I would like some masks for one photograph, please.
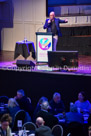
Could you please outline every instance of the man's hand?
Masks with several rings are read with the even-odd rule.
[[[48,23],[48,24],[52,22],[51,21],[49,18]]]
[[[65,19],[65,23],[68,23],[68,21],[69,20]]]

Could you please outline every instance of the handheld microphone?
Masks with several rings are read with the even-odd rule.
[[[48,21],[49,25],[52,21],[50,18]]]

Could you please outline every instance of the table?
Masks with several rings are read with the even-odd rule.
[[[0,106],[0,120],[1,118],[4,114],[8,113],[8,110],[7,105],[2,105],[4,106]]]
[[[23,134],[23,130],[20,130],[12,133],[11,132],[12,136],[22,136]],[[30,130],[26,130],[26,132],[27,136],[35,136],[35,131]]]
[[[65,115],[62,114],[64,113],[60,113],[56,115],[55,114],[55,118],[56,116],[60,124],[61,123],[66,123]],[[88,124],[89,113],[84,113],[83,116],[84,124]]]
[[[16,42],[14,55],[14,59],[15,59],[20,55],[21,55],[26,59],[30,56],[30,52],[32,52],[32,56],[35,60],[36,56],[35,58],[35,50],[34,43],[29,41],[25,42],[23,41],[20,41]]]

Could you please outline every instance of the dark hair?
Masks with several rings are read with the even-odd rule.
[[[84,101],[88,100],[87,99],[86,93],[84,91],[82,91],[78,93],[81,93],[84,98]]]
[[[4,114],[1,118],[1,123],[6,122],[6,121],[10,123],[12,122],[12,119],[9,114]]]

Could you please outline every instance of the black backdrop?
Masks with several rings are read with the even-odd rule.
[[[66,36],[64,37],[73,36],[78,36],[91,35],[91,26],[77,26],[73,27],[60,27],[61,33],[62,31],[62,35],[63,37]]]
[[[89,100],[91,101],[91,76],[78,75],[74,75],[50,74],[43,73],[31,72],[22,72],[8,71],[4,71],[0,70],[0,95],[6,95],[10,97],[14,97],[16,95],[16,91],[21,88],[25,90],[26,95],[30,97],[32,99],[32,103],[34,107],[35,107],[38,100],[41,96],[45,96],[48,97],[49,101],[51,99],[54,92],[56,91],[60,92],[62,96],[62,100],[64,101],[66,108],[67,111],[69,108],[69,104],[72,100],[73,102],[77,99],[77,95],[79,91],[85,91],[87,94]]]
[[[62,33],[62,37],[59,37],[57,46],[57,50],[75,50],[79,51],[79,54],[82,55],[91,55],[91,26],[81,26],[77,27],[62,27],[60,28]]]

